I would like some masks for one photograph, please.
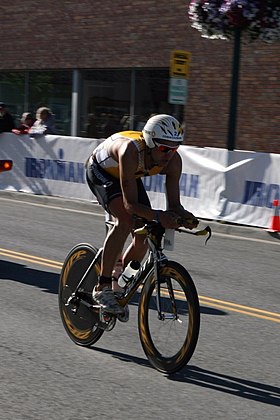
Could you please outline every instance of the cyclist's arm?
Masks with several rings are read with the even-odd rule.
[[[176,153],[163,172],[166,174],[166,194],[167,206],[168,210],[175,212],[180,218],[184,219],[184,226],[188,228],[193,228],[198,225],[198,221],[192,213],[184,209],[180,201],[180,186],[179,182],[182,171],[182,161],[180,155]]]
[[[136,179],[135,174],[138,164],[138,152],[134,145],[130,143],[127,143],[119,148],[118,154],[119,164],[120,183],[122,189],[124,206],[126,210],[129,214],[133,214],[144,218],[148,220],[155,220],[155,210],[153,210],[149,207],[138,202],[138,192]]]
[[[165,228],[177,228],[178,226],[176,213],[168,211],[160,211],[160,212],[138,202],[138,190],[135,175],[138,164],[138,153],[133,144],[126,144],[120,148],[118,152],[120,182],[122,190],[124,207],[129,214],[136,215],[150,221],[153,220],[159,220]]]

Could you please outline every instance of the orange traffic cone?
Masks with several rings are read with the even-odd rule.
[[[270,226],[267,230],[270,232],[280,232],[280,224],[279,207],[279,200],[274,200],[272,204],[275,209],[274,217],[273,215],[272,218]]]

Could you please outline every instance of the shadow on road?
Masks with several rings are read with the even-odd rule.
[[[280,406],[280,388],[231,376],[221,374],[194,366],[189,365],[181,371],[173,375],[167,376],[168,380],[184,382],[211,389],[243,398],[277,406]],[[0,260],[0,278],[3,280],[14,281],[40,288],[45,292],[57,294],[58,290],[59,274],[33,269],[21,264]],[[142,366],[151,367],[147,359],[133,356],[123,353],[97,347],[91,349],[101,352],[112,356],[126,362],[136,363]],[[213,308],[205,307],[201,307],[201,312],[206,314],[215,315],[225,315],[228,313]],[[139,293],[136,293],[131,304],[137,304],[139,300]]]
[[[128,354],[115,351],[109,349],[105,349],[100,347],[92,347],[88,349],[90,350],[97,351],[101,353],[111,355],[112,357],[125,362],[129,362],[135,364],[136,364],[147,367],[152,368],[152,367],[147,359],[139,357],[128,355]]]
[[[183,382],[214,390],[220,392],[263,403],[276,406],[280,406],[280,388],[264,384],[260,382],[256,382],[236,377],[220,374],[212,371],[199,368],[195,366],[189,365],[179,372],[165,377],[169,380]],[[150,364],[147,359],[133,356],[123,353],[98,347],[95,347],[90,349],[92,350],[111,355],[112,357],[125,362],[132,363],[147,367],[153,368]]]
[[[15,281],[25,284],[37,287],[41,289],[45,292],[58,294],[59,274],[33,269],[24,265],[7,261],[0,260],[0,278],[4,280],[8,280]]]
[[[229,394],[243,398],[260,402],[276,406],[280,406],[280,388],[264,384],[260,382],[256,382],[236,377],[221,374],[211,371],[202,369],[191,365],[176,374],[167,377],[168,379],[192,384],[205,388],[212,389],[224,393]]]
[[[279,240],[280,240],[280,233],[278,232],[270,232],[268,231],[269,236],[270,236]]]
[[[12,262],[0,260],[0,278],[4,280],[10,280],[15,281],[37,287],[41,289],[45,292],[58,294],[59,274],[33,269],[24,265]],[[227,312],[206,306],[200,306],[201,314],[214,315],[227,315]],[[140,294],[138,291],[134,296],[130,303],[132,305],[138,305],[139,301]]]

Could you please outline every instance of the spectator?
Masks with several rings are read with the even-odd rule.
[[[0,102],[0,133],[6,132],[10,132],[15,128],[15,124],[14,119],[10,113],[6,110],[6,105],[2,102]]]
[[[54,124],[54,116],[49,108],[45,107],[41,107],[37,109],[36,114],[36,120],[31,128],[29,133],[32,135],[56,134],[56,132]]]
[[[19,135],[22,134],[28,134],[34,122],[34,120],[31,113],[27,112],[25,112],[26,113],[23,113],[20,122],[21,120],[21,124],[16,128],[12,130],[12,132]]]

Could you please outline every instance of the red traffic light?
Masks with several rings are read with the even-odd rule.
[[[7,171],[11,170],[13,165],[13,161],[11,160],[0,160],[0,172]]]

